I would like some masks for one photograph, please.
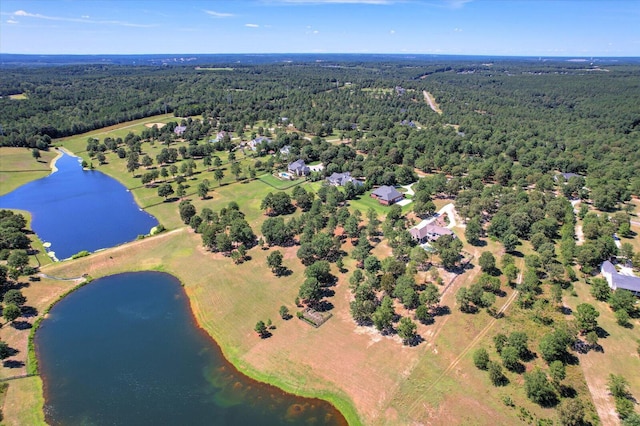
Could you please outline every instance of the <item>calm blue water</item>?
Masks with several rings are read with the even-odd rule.
[[[55,162],[58,171],[46,177],[26,184],[0,198],[0,208],[14,208],[30,211],[33,217],[32,228],[42,241],[51,243],[51,249],[58,259],[65,259],[83,250],[94,251],[134,240],[139,235],[147,235],[158,222],[154,217],[139,208],[130,192],[116,180],[98,171],[83,171],[78,158],[65,154]]]
[[[295,397],[270,386],[257,383],[240,374],[225,361],[217,346],[194,322],[185,293],[177,280],[171,275],[155,272],[121,274],[100,279],[76,291],[54,306],[36,334],[35,343],[45,390],[45,411],[48,423],[56,425],[252,425],[345,425],[344,418],[329,404],[323,401]]]

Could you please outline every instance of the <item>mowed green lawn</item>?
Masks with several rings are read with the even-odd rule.
[[[364,215],[369,209],[373,209],[377,213],[379,217],[385,217],[388,213],[391,206],[387,206],[382,204],[377,200],[370,196],[371,191],[367,191],[357,199],[351,200],[348,203],[352,210],[359,209]],[[403,215],[404,214],[411,211],[413,207],[412,202],[407,205],[401,207]]]
[[[32,155],[32,150],[27,148],[0,147],[0,195],[6,194],[24,184],[46,176],[51,173],[50,163],[58,154],[56,150],[52,149],[48,151],[40,151],[41,157],[37,161]]]

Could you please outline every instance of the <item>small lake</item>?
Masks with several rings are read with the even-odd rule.
[[[45,392],[45,412],[47,421],[54,425],[283,425],[346,425],[344,418],[332,405],[323,401],[296,397],[271,386],[255,382],[237,372],[223,357],[216,343],[197,326],[192,316],[186,295],[175,277],[158,271],[121,274],[99,279],[71,294],[54,306],[36,334],[35,341]]]
[[[138,235],[147,235],[158,223],[156,219],[139,208],[132,195],[121,183],[99,171],[86,171],[82,169],[79,158],[65,154],[56,161],[57,171],[44,178],[26,184],[0,198],[0,208],[10,208],[26,210],[32,213],[32,228],[42,241],[52,244],[50,249],[58,259],[64,259],[84,250],[92,252],[101,249],[115,246],[136,239]]]

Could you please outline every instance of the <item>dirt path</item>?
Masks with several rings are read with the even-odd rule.
[[[423,93],[425,100],[433,111],[441,115],[442,111],[439,107],[435,100],[435,99],[432,94],[431,95],[428,91],[424,90]]]
[[[456,217],[456,212],[455,207],[453,203],[449,203],[443,207],[439,210],[438,214],[441,215],[445,213],[448,215],[449,220],[449,224],[446,228],[451,228],[456,227],[458,223]]]
[[[584,243],[585,239],[584,237],[582,225],[578,224],[576,224],[576,229],[575,229],[577,241],[576,243],[577,245],[581,245]]]
[[[579,361],[583,371],[585,380],[589,389],[593,402],[602,425],[620,425],[620,420],[616,412],[613,398],[609,393],[606,381],[598,374],[592,373],[591,370],[600,368],[593,364],[599,362],[588,354],[578,354]]]
[[[460,353],[438,377],[424,390],[425,394],[429,393],[443,378],[453,370],[468,353],[491,329],[498,320],[494,317],[489,322]],[[514,290],[500,309],[497,316],[504,313],[517,297],[518,291]],[[416,400],[409,410],[409,413],[414,414],[415,410],[420,408],[421,400]],[[520,284],[522,280],[522,274],[520,274],[517,279],[517,283]]]

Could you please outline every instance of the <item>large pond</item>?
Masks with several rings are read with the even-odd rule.
[[[86,171],[82,169],[79,158],[65,154],[56,161],[57,171],[46,177],[26,184],[0,198],[0,208],[11,208],[27,210],[32,214],[32,228],[42,241],[50,243],[50,249],[58,259],[65,259],[83,250],[92,251],[113,246],[134,240],[139,235],[147,235],[158,222],[154,217],[140,209],[130,192],[116,180],[98,171]]]
[[[100,279],[76,291],[54,306],[36,334],[35,343],[45,390],[45,414],[49,423],[64,425],[297,425],[316,424],[345,425],[344,418],[329,404],[323,401],[296,397],[246,378],[225,361],[218,347],[195,323],[185,294],[177,279],[170,275],[157,272],[120,274]]]

